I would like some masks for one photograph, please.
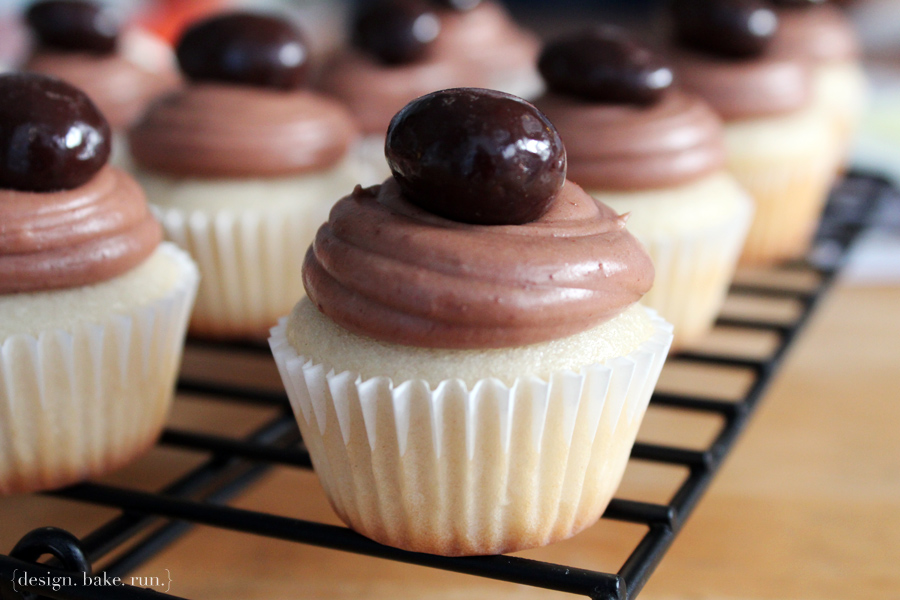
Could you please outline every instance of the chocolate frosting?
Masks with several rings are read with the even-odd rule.
[[[779,22],[779,29],[769,49],[769,53],[775,56],[808,58],[818,63],[855,60],[861,56],[861,50],[857,36],[852,23],[840,8],[826,3],[818,6],[781,8],[778,12]]]
[[[354,49],[347,49],[336,56],[323,74],[320,86],[323,92],[334,96],[344,102],[356,119],[363,132],[368,135],[385,135],[392,117],[414,99],[437,90],[461,87],[472,77],[466,77],[466,69],[456,60],[429,58],[411,63],[399,65],[384,65]]]
[[[568,157],[568,178],[586,188],[608,191],[650,189],[673,186],[689,182],[722,169],[725,162],[722,122],[710,107],[696,96],[674,89],[668,91],[660,102],[648,107],[631,105],[595,103],[550,93],[535,103],[556,127],[565,143]]]
[[[444,11],[440,12],[441,32],[435,41],[432,51],[435,55],[448,58],[462,59],[471,65],[472,71],[470,77],[475,75],[475,70],[482,70],[485,83],[470,81],[467,85],[486,85],[495,71],[535,68],[542,45],[537,37],[517,26],[503,7],[498,2],[486,1],[469,11]]]
[[[426,212],[405,201],[395,180],[389,179],[383,185],[365,189],[360,187],[336,204],[327,223],[323,225],[306,257],[302,277],[309,297],[324,314],[347,330],[388,342],[419,347],[468,349],[510,347],[557,339],[584,331],[618,315],[650,289],[655,271],[645,250],[625,228],[625,219],[589,196],[577,185],[567,181],[549,213],[527,225],[481,226],[456,223]]]
[[[347,104],[365,134],[384,135],[393,116],[412,100],[434,91],[460,87],[495,87],[493,76],[499,71],[518,69],[535,69],[541,45],[536,37],[518,28],[500,5],[494,2],[485,2],[470,11],[440,11],[441,31],[429,48],[426,57],[417,61],[400,65],[384,65],[355,49],[348,49],[337,55],[323,72],[319,87]]]
[[[114,129],[125,129],[137,120],[152,100],[179,85],[179,78],[174,72],[156,73],[144,69],[119,55],[98,55],[83,53],[64,53],[44,50],[32,56],[25,67],[29,70],[55,76],[83,90],[99,108]]]
[[[781,115],[799,110],[809,105],[812,97],[812,72],[806,61],[799,57],[780,57],[767,54],[759,58],[745,59],[731,59],[676,47],[668,57],[676,73],[676,80],[684,89],[696,93],[709,103],[726,121]]]
[[[341,161],[358,132],[352,118],[338,102],[305,90],[289,91],[216,84],[193,84],[157,101],[129,134],[132,153],[139,166],[173,176],[219,178],[265,177],[298,174],[326,169]]]
[[[143,192],[131,177],[114,167],[106,167],[86,184],[75,189],[48,193],[0,190],[0,294],[33,292],[88,285],[111,279],[137,266],[153,252],[162,239],[161,227],[148,210]]]

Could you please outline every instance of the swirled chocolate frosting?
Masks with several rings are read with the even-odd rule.
[[[464,67],[458,62],[445,57],[439,58],[429,58],[401,65],[384,65],[354,49],[348,49],[335,57],[324,73],[319,85],[322,91],[339,99],[349,108],[364,134],[371,135],[384,135],[393,116],[408,103],[416,98],[437,90],[459,87],[471,78]]]
[[[311,172],[329,168],[340,161],[357,135],[356,127],[350,115],[338,102],[305,90],[287,91],[245,86],[196,83],[159,100],[129,133],[132,152],[139,165],[153,171],[175,176],[228,178],[282,176]]]
[[[153,100],[178,86],[180,77],[174,72],[155,73],[145,70],[119,55],[94,55],[83,53],[71,53],[43,50],[31,57],[25,67],[29,70],[55,76],[85,91],[96,104],[114,129],[123,129],[133,124]]]
[[[523,225],[485,226],[459,223],[430,214],[405,200],[395,180],[389,179],[383,185],[358,189],[337,203],[307,254],[303,270],[304,283],[309,297],[324,314],[349,331],[392,343],[429,348],[475,349],[511,347],[556,339],[584,331],[618,315],[650,289],[655,271],[645,250],[625,228],[625,219],[568,181],[549,211],[536,221]]]
[[[498,70],[515,69],[526,69],[535,67],[541,44],[536,36],[518,26],[499,2],[485,1],[469,11],[440,11],[441,33],[434,42],[434,54],[441,57],[462,59],[470,63],[473,72],[467,85],[481,85],[473,70],[483,70],[481,81],[489,82],[492,75]]]
[[[812,72],[806,60],[799,57],[779,57],[767,53],[761,57],[743,60],[737,60],[680,48],[673,48],[668,57],[676,72],[676,80],[681,87],[702,97],[727,121],[786,114],[808,106],[812,98]]]
[[[609,191],[651,189],[687,183],[723,168],[725,156],[721,121],[708,105],[697,97],[678,90],[669,90],[660,102],[651,106],[594,103],[551,93],[535,103],[556,127],[565,143],[568,157],[568,178],[587,188]]]
[[[825,4],[816,6],[779,8],[778,12],[779,29],[768,51],[774,56],[797,57],[810,59],[816,62],[825,62],[855,60],[860,57],[861,50],[857,36],[850,19],[836,6]]]
[[[137,266],[153,252],[162,239],[161,227],[148,210],[143,192],[130,176],[113,167],[105,167],[86,184],[74,189],[55,192],[36,192],[0,190],[0,294],[33,292],[90,285],[116,277]]]

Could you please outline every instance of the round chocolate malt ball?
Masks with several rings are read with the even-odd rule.
[[[0,97],[4,98],[0,106],[0,187],[24,191],[45,192],[73,189],[87,182],[106,164],[110,154],[111,134],[109,124],[87,95],[73,86],[56,78],[32,73],[0,74]]]
[[[434,214],[459,222],[487,225],[508,225],[528,223],[537,219],[548,210],[565,182],[566,168],[566,152],[557,130],[537,108],[520,98],[497,91],[472,88],[460,88],[435,92],[414,100],[396,115],[389,126],[386,143],[386,156],[394,177],[410,202]]]
[[[306,82],[309,69],[309,49],[301,32],[289,21],[273,16],[242,12],[235,12],[209,18],[193,25],[182,35],[176,50],[178,60],[184,74],[193,81],[209,81],[290,90],[302,87]]]

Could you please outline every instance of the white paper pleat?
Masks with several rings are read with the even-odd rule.
[[[518,378],[511,387],[487,378],[468,389],[462,380],[446,380],[432,388],[422,380],[395,383],[385,377],[362,380],[356,373],[338,372],[297,355],[285,337],[286,319],[273,329],[270,343],[318,476],[337,513],[352,528],[376,540],[408,549],[449,555],[492,554],[541,545],[573,535],[600,517],[620,480],[640,424],[672,340],[672,327],[652,311],[655,334],[630,355],[585,367],[579,372],[556,372],[546,381],[532,377]]]
[[[728,220],[704,231],[685,236],[655,236],[637,234],[647,249],[655,268],[654,286],[642,299],[642,304],[655,310],[674,326],[675,334],[674,346],[680,348],[694,343],[710,330],[724,303],[753,215],[753,201],[744,197],[738,208]]]
[[[197,288],[198,274],[187,255],[169,243],[159,248],[173,258],[180,271],[177,285],[165,296],[127,314],[111,315],[102,323],[75,325],[71,330],[49,330],[37,336],[13,335],[4,340],[0,349],[0,494],[54,488],[117,468],[151,445],[160,432],[170,404],[189,314]]]
[[[757,156],[753,159],[737,158],[728,160],[728,168],[743,188],[747,190],[756,202],[756,211],[740,259],[741,264],[754,265],[765,265],[803,257],[807,252],[834,179],[837,150],[834,142],[809,149],[808,155],[794,160],[785,160],[776,156]]]
[[[306,251],[320,225],[327,220],[330,203],[299,202],[294,206],[284,206],[268,209],[253,207],[243,210],[195,211],[187,212],[177,208],[153,206],[153,210],[163,225],[168,238],[187,251],[198,264],[202,277],[191,325],[191,332],[218,337],[261,337],[305,294],[302,282],[301,269]]]

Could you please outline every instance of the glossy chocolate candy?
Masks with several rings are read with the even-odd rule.
[[[536,220],[548,210],[565,182],[566,155],[564,146],[555,128],[539,110],[522,99],[497,91],[472,88],[463,88],[434,92],[411,102],[394,117],[387,132],[386,156],[394,176],[409,201],[429,212],[459,222],[487,225],[522,224]]]
[[[308,47],[300,31],[288,21],[278,17],[244,12],[235,12],[209,18],[190,27],[182,36],[177,47],[178,62],[186,76],[195,81],[208,81],[291,90],[305,85],[309,67]]]
[[[557,93],[596,102],[648,105],[660,100],[673,81],[672,71],[657,54],[637,43],[625,31],[611,27],[597,27],[557,41],[546,46],[539,59],[539,69],[549,88]]]
[[[672,7],[676,31],[679,41],[686,46],[715,54],[738,58],[756,56],[762,53],[776,33],[778,22],[776,14],[769,3],[762,0],[674,0]]]
[[[409,63],[422,58],[431,44],[437,37],[440,31],[440,22],[438,17],[423,0],[376,0],[375,2],[365,5],[356,16],[354,21],[352,41],[355,46],[385,64],[394,65]]]
[[[111,134],[107,121],[86,94],[69,84],[55,78],[32,73],[0,74],[0,143],[0,188],[39,192],[73,189],[89,181],[106,163],[109,157]]]
[[[79,0],[47,0],[33,4],[26,13],[27,22],[42,45],[53,49],[100,54],[108,54],[115,52],[119,28],[118,18],[111,11],[92,2]]]

